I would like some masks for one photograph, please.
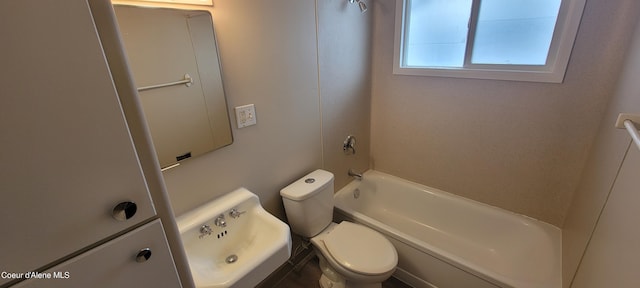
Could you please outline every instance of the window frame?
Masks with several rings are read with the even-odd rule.
[[[403,65],[403,57],[405,53],[404,41],[406,29],[405,23],[408,0],[396,0],[393,74],[402,75],[447,77],[537,82],[562,83],[583,13],[586,0],[562,0],[559,11],[550,47],[546,65],[520,65],[498,64],[471,64],[471,56],[479,9],[481,0],[472,0],[472,4],[464,66],[460,67],[408,67]]]

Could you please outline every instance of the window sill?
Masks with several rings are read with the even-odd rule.
[[[427,76],[457,78],[478,79],[516,81],[554,83],[562,83],[564,79],[564,73],[550,71],[512,70],[506,70],[459,68],[408,68],[400,67],[396,65],[393,70],[393,74],[398,75]]]

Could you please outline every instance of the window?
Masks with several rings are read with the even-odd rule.
[[[584,6],[586,0],[396,0],[396,29],[394,74],[473,78],[545,82],[562,82]]]

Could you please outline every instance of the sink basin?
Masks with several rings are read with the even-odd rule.
[[[230,193],[215,199],[177,218],[177,223],[187,256],[190,268],[196,287],[253,287],[264,279],[286,261],[291,256],[291,238],[289,226],[263,209],[257,196],[244,188],[240,188]]]

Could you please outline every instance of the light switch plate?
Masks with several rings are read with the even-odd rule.
[[[254,125],[258,122],[257,121],[254,104],[250,104],[246,105],[240,106],[235,107],[235,111],[237,123],[238,128],[243,128],[249,126]]]

